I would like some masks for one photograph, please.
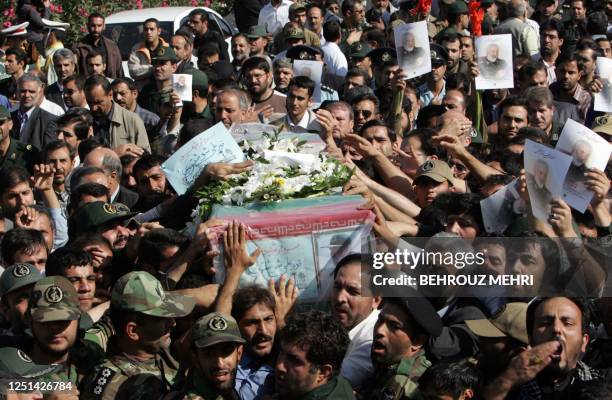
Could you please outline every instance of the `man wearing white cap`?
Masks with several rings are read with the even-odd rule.
[[[27,28],[29,26],[29,22],[24,22],[17,25],[13,25],[1,31],[6,38],[5,49],[7,48],[16,47],[20,48],[25,49],[25,44],[27,41],[26,37],[28,33]]]
[[[58,75],[53,66],[53,54],[58,50],[64,48],[62,40],[67,29],[70,25],[68,23],[53,21],[43,18],[41,19],[44,25],[45,33],[45,37],[44,41],[45,47],[45,51],[44,58],[41,54],[36,64],[38,68],[47,74],[47,85],[50,85],[54,83],[58,80]]]

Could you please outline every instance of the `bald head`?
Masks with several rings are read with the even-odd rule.
[[[103,169],[109,181],[109,189],[111,194],[115,193],[119,185],[119,181],[122,174],[122,168],[119,156],[111,149],[103,147],[100,147],[93,150],[88,154],[83,162],[84,166],[91,166],[101,168]]]
[[[453,132],[458,135],[461,141],[467,146],[471,143],[471,138],[470,134],[471,130],[471,122],[465,115],[458,111],[452,110],[448,110],[438,118],[438,122],[437,129],[439,131],[446,127],[450,127],[452,124],[456,124],[458,120],[461,129],[452,129],[452,133]]]
[[[465,100],[465,96],[462,92],[458,90],[453,89],[447,91],[443,100],[443,105],[450,111],[455,111],[459,112],[463,116],[465,115],[466,107]]]

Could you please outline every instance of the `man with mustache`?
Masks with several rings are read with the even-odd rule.
[[[198,319],[192,329],[192,351],[194,367],[183,390],[184,398],[237,399],[239,398],[235,385],[237,367],[243,352],[243,345],[246,341],[241,337],[237,322],[230,316],[215,312]]]
[[[169,186],[166,179],[165,174],[161,167],[165,159],[156,155],[144,155],[133,165],[133,174],[136,180],[136,189],[140,197],[155,195],[162,195],[171,193]]]
[[[228,225],[224,241],[225,263],[227,270],[226,278],[218,296],[215,312],[231,315],[237,322],[241,335],[245,340],[245,351],[240,360],[235,378],[235,387],[241,398],[250,400],[259,399],[274,392],[274,364],[277,352],[274,346],[276,334],[284,325],[284,318],[297,299],[298,290],[292,278],[287,281],[281,276],[277,291],[272,282],[268,289],[254,284],[237,289],[240,277],[256,260],[260,253],[258,250],[249,256],[246,247],[246,228],[239,223],[233,222]]]
[[[76,152],[65,140],[56,140],[47,144],[43,150],[43,158],[45,164],[50,164],[55,170],[53,177],[53,189],[59,201],[63,215],[67,216],[66,208],[69,201],[70,195],[65,185],[66,179],[70,174],[74,166],[74,159]]]
[[[70,236],[75,238],[85,233],[89,233],[98,234],[107,240],[111,245],[113,251],[120,251],[126,247],[133,232],[123,225],[137,213],[131,213],[128,207],[120,203],[113,204],[97,201],[85,205],[71,216],[69,223],[69,228]]]
[[[351,386],[343,377],[339,376],[340,367],[350,341],[348,335],[340,323],[331,315],[318,311],[291,314],[281,332],[280,351],[276,362],[275,379],[277,395],[278,399],[304,400],[309,399],[333,399],[338,400],[355,399]]]
[[[418,388],[417,380],[432,363],[425,357],[424,347],[430,337],[436,337],[440,335],[443,327],[441,319],[430,302],[412,288],[396,286],[385,290],[387,295],[395,297],[385,297],[380,308],[380,313],[374,329],[371,357],[372,362],[375,368],[375,374],[364,392],[367,399],[381,399],[385,398],[404,399],[413,398]]]
[[[587,348],[590,338],[588,332],[590,321],[590,312],[587,304],[578,299],[563,297],[538,298],[527,307],[527,327],[531,349],[523,352],[512,359],[508,368],[484,389],[482,398],[493,399],[504,399],[510,394],[516,394],[520,398],[572,398],[571,392],[585,382],[599,380],[608,380],[601,371],[591,368],[580,360]]]
[[[71,382],[73,394],[82,377],[98,362],[102,360],[102,354],[85,347],[78,336],[79,321],[83,314],[79,306],[78,295],[75,289],[66,278],[59,276],[53,276],[41,279],[35,283],[29,303],[29,307],[26,316],[32,333],[30,346],[26,345],[23,350],[29,355],[34,363],[48,365],[60,365],[59,369],[46,376],[47,380]]]
[[[119,398],[142,399],[152,399],[168,393],[177,376],[178,364],[170,354],[171,336],[172,328],[176,325],[175,318],[187,316],[193,309],[195,304],[194,299],[165,292],[160,282],[147,272],[137,271],[122,276],[115,284],[112,291],[110,309],[110,318],[116,333],[109,341],[107,347],[107,358],[96,368],[95,372],[87,376],[83,382],[80,399],[110,399]]]
[[[348,380],[353,388],[357,388],[372,376],[374,369],[370,359],[370,355],[374,326],[378,318],[378,307],[381,300],[380,296],[373,296],[367,289],[362,287],[362,256],[358,254],[351,254],[339,261],[334,271],[334,279],[331,298],[332,314],[343,326],[348,332],[351,341],[342,364],[341,375]]]

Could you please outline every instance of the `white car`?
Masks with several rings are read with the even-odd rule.
[[[165,40],[169,42],[171,37],[178,29],[187,24],[189,12],[197,8],[203,8],[209,15],[209,28],[220,33],[228,44],[229,49],[232,35],[237,33],[237,29],[231,26],[222,16],[212,9],[205,7],[159,7],[155,8],[140,9],[123,11],[111,15],[106,18],[106,28],[104,35],[114,41],[118,46],[123,60],[122,64],[125,76],[129,76],[129,72],[127,66],[127,61],[132,48],[139,42],[143,40],[143,21],[149,18],[155,18],[159,21],[162,30],[161,35]]]

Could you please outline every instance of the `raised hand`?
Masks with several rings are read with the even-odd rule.
[[[295,284],[295,281],[293,277],[287,281],[285,276],[283,274],[278,281],[278,287],[275,283],[273,279],[269,279],[268,284],[268,289],[275,299],[276,308],[275,311],[275,315],[277,322],[277,327],[281,329],[284,325],[286,315],[290,312],[298,298],[299,290]]]
[[[225,265],[229,275],[230,271],[235,271],[240,274],[254,264],[261,253],[261,249],[257,248],[253,253],[249,254],[247,250],[246,227],[241,223],[237,221],[232,221],[228,226],[224,236],[224,251]]]

